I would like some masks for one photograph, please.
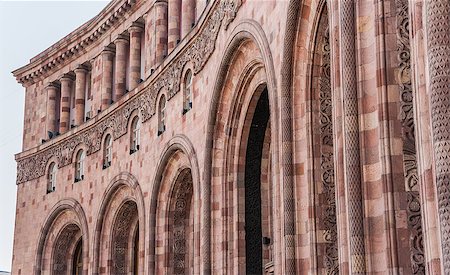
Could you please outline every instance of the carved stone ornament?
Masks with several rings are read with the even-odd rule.
[[[407,215],[408,227],[410,236],[409,241],[410,248],[411,274],[425,274],[425,263],[422,226],[420,196],[418,182],[414,126],[414,118],[413,91],[411,81],[411,59],[409,27],[410,23],[409,13],[408,0],[397,0],[397,38],[399,67],[397,78],[400,88],[400,94],[401,104],[400,117],[402,124],[403,146],[403,158],[405,181],[405,190],[407,194]]]
[[[333,142],[332,96],[331,85],[331,65],[330,61],[331,57],[329,32],[327,28],[323,37],[321,53],[322,59],[321,72],[319,85],[320,93],[320,113],[321,163],[321,176],[325,198],[325,208],[323,222],[325,228],[323,236],[326,243],[325,246],[324,265],[327,275],[339,274],[337,228],[334,171]]]
[[[58,143],[42,150],[37,153],[18,160],[17,169],[17,184],[23,183],[40,177],[45,175],[45,168],[48,161],[51,157],[56,157],[58,161],[58,167],[63,167],[72,163],[72,156],[76,147],[80,144],[84,144],[88,147],[87,155],[93,154],[101,149],[101,139],[106,129],[112,129],[113,133],[113,138],[116,140],[127,133],[127,122],[134,110],[139,110],[143,122],[147,121],[155,114],[157,94],[163,89],[167,90],[168,101],[180,91],[181,76],[183,68],[188,62],[192,62],[194,75],[201,71],[215,49],[215,44],[222,22],[225,27],[229,25],[234,18],[241,4],[241,0],[221,0],[216,3],[206,23],[189,45],[186,46],[178,57],[174,58],[160,74],[137,94],[121,106],[120,106],[109,115],[94,125],[71,136],[67,140]]]
[[[137,215],[137,206],[135,202],[129,201],[122,206],[117,215],[114,225],[112,241],[112,260],[113,264],[112,269],[112,273],[117,275],[122,274],[128,274],[130,260],[128,259],[131,255],[129,248],[132,247],[129,243],[132,232],[132,223]]]

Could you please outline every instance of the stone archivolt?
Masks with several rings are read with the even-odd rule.
[[[111,128],[113,133],[113,138],[116,140],[127,133],[127,126],[131,113],[135,110],[139,110],[143,122],[148,121],[155,113],[158,94],[166,88],[168,101],[179,92],[183,69],[188,62],[192,62],[194,75],[200,72],[214,51],[217,37],[221,27],[227,28],[234,18],[241,4],[240,0],[228,0],[217,2],[205,24],[202,27],[199,33],[187,47],[182,50],[181,54],[173,60],[168,65],[153,81],[149,83],[131,99],[121,106],[118,107],[106,117],[91,126],[48,148],[43,149],[33,155],[18,159],[17,172],[17,183],[20,184],[40,177],[45,175],[45,168],[49,159],[55,156],[58,161],[58,167],[63,167],[72,163],[72,156],[76,147],[80,144],[85,144],[88,148],[87,154],[90,155],[100,150],[102,138],[105,130]]]

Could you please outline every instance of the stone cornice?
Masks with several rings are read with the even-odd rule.
[[[82,144],[88,148],[87,154],[91,155],[101,149],[101,140],[105,131],[110,129],[115,140],[126,134],[129,119],[134,111],[138,109],[141,119],[145,124],[155,113],[157,96],[163,88],[167,94],[169,101],[180,89],[181,75],[184,67],[189,61],[195,74],[200,72],[214,51],[217,37],[222,25],[226,29],[235,17],[242,0],[220,0],[213,4],[204,21],[195,31],[187,42],[178,46],[182,47],[176,50],[154,74],[151,78],[146,80],[135,94],[130,94],[111,106],[92,121],[38,147],[16,155],[17,165],[17,184],[23,183],[44,176],[46,165],[50,158],[56,157],[59,167],[63,167],[72,163],[72,158],[75,148]]]
[[[108,4],[97,16],[90,20],[62,39],[41,53],[30,60],[30,63],[12,72],[18,82],[25,86],[33,84],[37,78],[43,77],[56,70],[62,65],[70,61],[73,61],[75,56],[83,52],[89,46],[97,41],[117,22],[123,17],[125,13],[129,11],[137,0],[115,0]]]

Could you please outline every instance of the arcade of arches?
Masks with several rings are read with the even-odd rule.
[[[450,154],[450,0],[425,1],[389,0],[379,1],[323,0],[257,1],[225,0],[208,1],[196,0],[114,0],[83,29],[79,29],[14,73],[27,90],[25,121],[24,152],[18,154],[18,194],[13,264],[13,274],[57,275],[142,274],[450,274],[449,180]],[[59,53],[73,44],[83,48],[60,57]],[[73,107],[77,122],[69,128]],[[38,127],[28,123],[33,119],[40,121]],[[90,108],[89,118],[84,117],[85,108]],[[49,63],[34,73],[33,68]]]

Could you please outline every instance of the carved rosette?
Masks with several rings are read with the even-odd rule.
[[[58,167],[63,167],[72,163],[72,158],[75,148],[82,143],[88,147],[87,155],[100,151],[102,134],[108,129],[112,129],[114,139],[118,139],[127,133],[127,123],[133,110],[138,110],[141,115],[143,123],[147,121],[155,114],[157,94],[164,90],[167,92],[168,100],[174,97],[180,90],[181,75],[184,67],[188,62],[192,62],[194,74],[199,73],[207,62],[214,51],[218,34],[222,25],[226,27],[233,21],[241,4],[241,0],[222,0],[216,2],[210,16],[204,26],[193,40],[158,76],[135,96],[124,104],[118,107],[109,115],[91,127],[85,129],[79,133],[74,134],[67,139],[49,147],[41,150],[35,154],[18,160],[17,169],[17,184],[23,183],[41,177],[45,175],[45,168],[50,158],[56,157],[58,161]]]

